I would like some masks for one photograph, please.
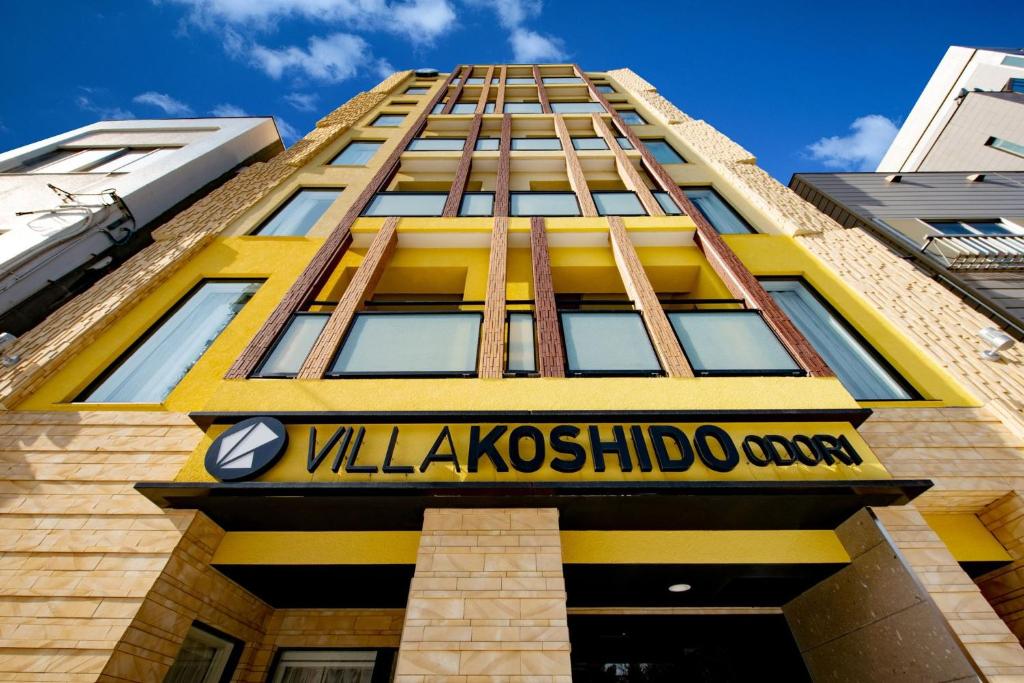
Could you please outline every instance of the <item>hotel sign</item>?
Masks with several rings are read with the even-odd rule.
[[[214,478],[225,482],[259,478],[265,482],[418,480],[427,482],[504,481],[551,481],[752,480],[889,479],[888,473],[849,423],[831,422],[568,424],[291,424],[286,427],[272,417],[253,417],[217,433],[204,452],[205,471]]]

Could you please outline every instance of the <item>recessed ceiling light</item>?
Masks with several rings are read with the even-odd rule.
[[[668,591],[675,593],[680,593],[688,591],[691,589],[691,585],[684,583],[679,583],[668,586]]]

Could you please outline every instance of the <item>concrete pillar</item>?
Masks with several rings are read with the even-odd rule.
[[[1011,491],[986,507],[978,517],[1012,557],[1012,563],[978,577],[977,582],[985,597],[1019,641],[1024,641],[1024,498],[1019,491]]]
[[[425,512],[423,530],[407,606],[394,683],[422,683],[427,680],[490,682],[528,680],[532,683],[571,683],[566,603],[557,509],[430,509]]]

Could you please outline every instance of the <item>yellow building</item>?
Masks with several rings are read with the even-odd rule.
[[[631,71],[585,72],[575,65],[476,65],[396,74],[337,109],[291,149],[246,171],[154,233],[157,242],[7,349],[0,380],[0,451],[3,456],[0,679],[28,681],[355,681],[366,683],[742,680],[921,681],[1024,681],[1021,598],[1024,369],[1014,360],[981,360],[973,333],[985,319],[869,238],[839,226],[758,169],[751,155],[701,121],[691,120]]]

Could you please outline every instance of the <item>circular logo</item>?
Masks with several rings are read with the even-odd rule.
[[[286,429],[279,420],[269,417],[253,417],[238,423],[224,432],[213,441],[208,450],[205,459],[205,467],[210,474],[222,481],[238,481],[256,477],[272,466],[284,451],[288,438]]]

